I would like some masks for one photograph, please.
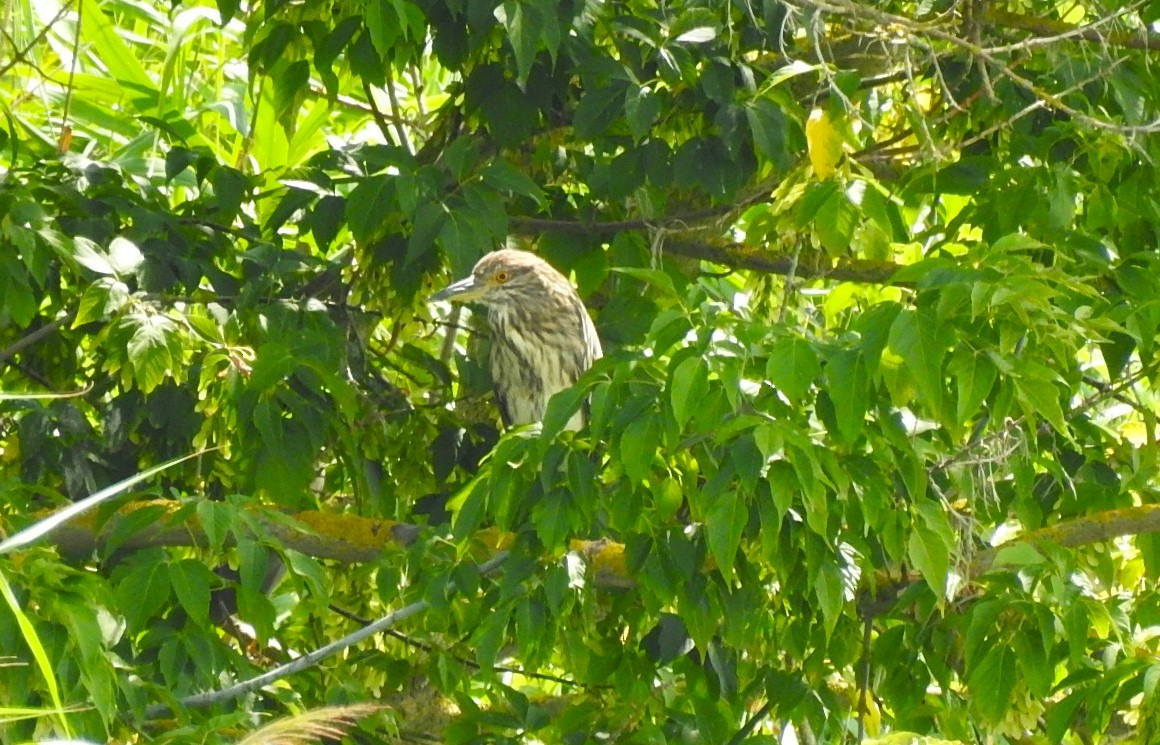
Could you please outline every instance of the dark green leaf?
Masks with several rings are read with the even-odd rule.
[[[704,359],[699,356],[692,356],[680,362],[673,371],[670,396],[674,416],[678,424],[683,426],[696,412],[708,391],[708,371]]]
[[[766,373],[772,383],[793,402],[800,402],[816,379],[821,376],[821,367],[812,345],[804,339],[793,337],[785,337],[776,342],[770,350]]]
[[[657,423],[654,417],[646,413],[639,416],[629,423],[620,437],[619,453],[622,467],[632,482],[639,483],[647,481],[652,469],[652,462],[657,450],[659,435]]]
[[[936,596],[941,599],[946,595],[948,573],[950,566],[950,559],[956,547],[955,534],[945,510],[937,502],[921,501],[915,505],[915,516],[912,522],[912,530],[908,544],[908,556],[912,564],[922,575]]]
[[[863,431],[865,414],[868,407],[868,382],[862,355],[853,349],[839,353],[827,361],[825,371],[827,382],[827,391],[834,405],[838,429],[837,433],[845,444],[851,445]]]
[[[922,395],[922,400],[931,416],[938,420],[943,421],[945,387],[942,366],[942,360],[951,341],[948,331],[937,323],[932,312],[925,310],[903,310],[896,318],[891,328],[889,343],[889,348],[906,363],[905,371],[914,381]]]
[[[210,591],[217,582],[216,576],[202,563],[194,559],[183,559],[171,564],[169,568],[169,575],[175,595],[194,623],[205,623],[209,617]]]

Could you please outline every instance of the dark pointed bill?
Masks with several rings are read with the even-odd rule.
[[[454,302],[469,302],[475,299],[482,293],[484,286],[476,280],[475,276],[470,276],[455,282],[431,297],[431,301],[438,301],[448,300]]]

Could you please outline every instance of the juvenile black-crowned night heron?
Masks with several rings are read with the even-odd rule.
[[[603,352],[593,324],[582,301],[569,281],[543,259],[526,251],[505,249],[486,254],[475,266],[470,276],[454,283],[434,296],[434,300],[479,304],[485,307],[492,336],[490,366],[499,410],[506,426],[541,422],[550,396],[573,385]],[[579,429],[584,421],[584,413],[578,412],[569,422],[568,429]]]

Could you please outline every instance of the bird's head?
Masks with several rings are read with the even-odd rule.
[[[570,290],[571,286],[565,278],[544,260],[529,252],[511,249],[503,249],[485,255],[475,266],[471,275],[452,284],[433,296],[432,300],[445,300],[458,303],[476,302],[488,307],[511,306],[531,297],[542,296],[545,291],[561,283]]]

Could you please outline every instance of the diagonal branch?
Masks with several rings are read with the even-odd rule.
[[[429,602],[424,598],[388,614],[344,637],[325,645],[274,669],[222,689],[186,697],[179,702],[185,708],[205,708],[217,703],[234,699],[258,690],[274,682],[311,667],[317,663],[342,651],[376,634],[389,629],[405,619],[423,612],[429,608]],[[499,569],[506,560],[507,552],[501,552],[477,566],[478,574],[485,576]],[[146,709],[146,719],[157,719],[171,712],[170,705],[160,704]],[[448,591],[456,590],[454,582],[449,582]]]

